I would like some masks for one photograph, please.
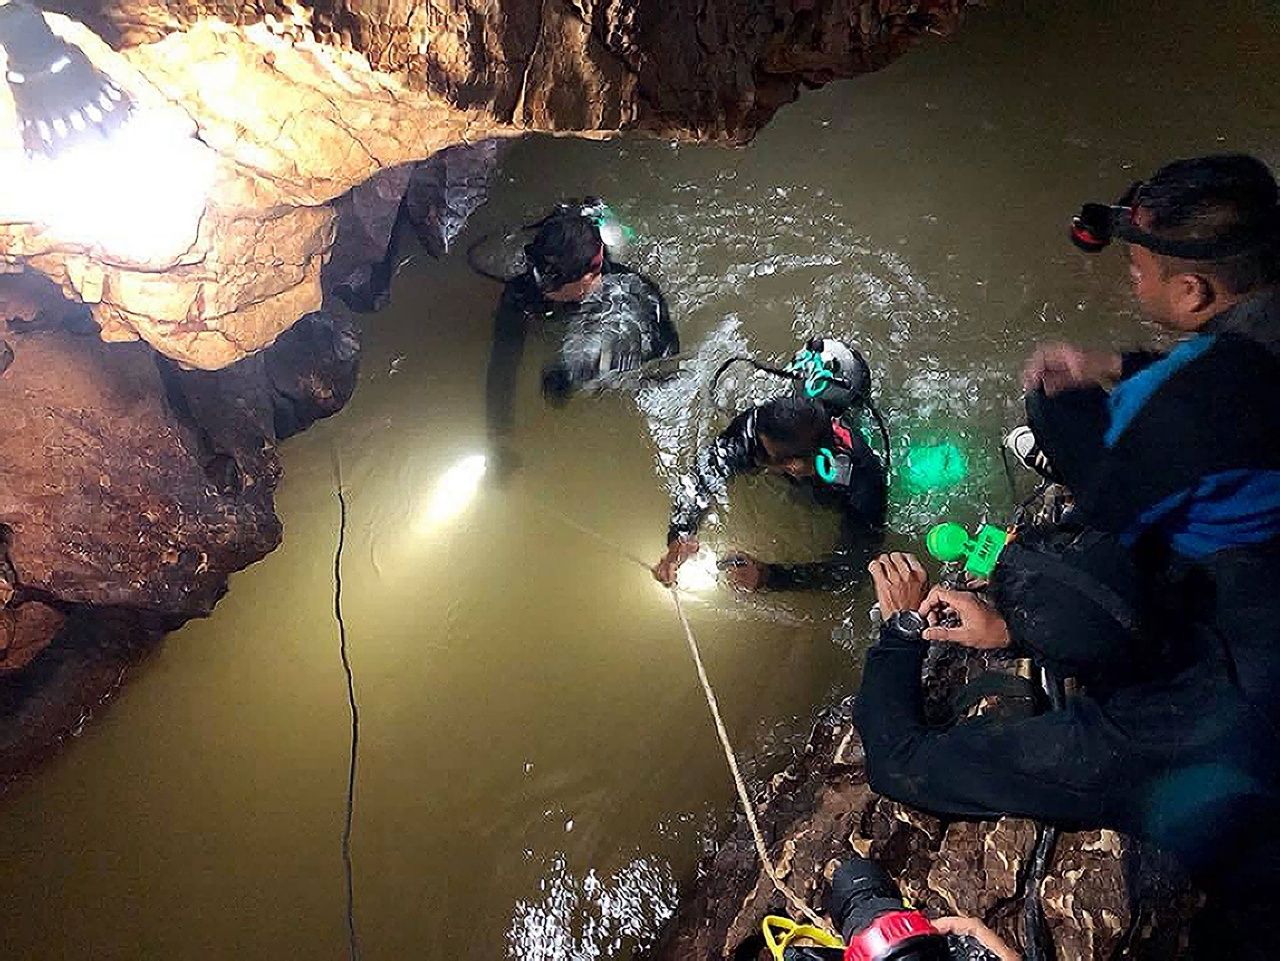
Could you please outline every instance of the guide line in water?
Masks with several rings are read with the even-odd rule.
[[[680,591],[673,584],[669,590],[676,613],[681,625],[720,742],[763,869],[775,888],[799,914],[821,929],[833,935],[837,934],[828,922],[818,914],[793,890],[783,881],[771,859],[722,717],[714,691],[706,671],[699,647],[680,600]],[[648,572],[652,571],[651,566],[604,535],[562,513],[538,504],[544,511],[573,529],[602,543],[624,559],[638,564]]]
[[[338,629],[340,657],[346,680],[348,702],[351,720],[349,760],[344,824],[341,845],[346,891],[346,921],[349,958],[353,961],[359,961],[359,949],[355,919],[353,866],[351,849],[359,735],[359,711],[355,693],[354,678],[348,651],[346,626],[342,608],[342,581],[341,568],[347,524],[347,505],[343,487],[340,461],[335,448],[333,455],[335,493],[339,507],[338,535],[333,564],[334,598],[334,614]]]

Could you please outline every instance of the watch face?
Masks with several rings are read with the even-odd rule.
[[[903,610],[895,613],[890,619],[890,625],[896,630],[906,633],[920,633],[926,626],[925,620],[918,612],[911,610]]]

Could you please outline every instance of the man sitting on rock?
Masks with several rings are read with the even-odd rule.
[[[1242,691],[1276,728],[1280,722],[1280,594],[1262,588],[1280,565],[1280,350],[1280,190],[1265,164],[1242,154],[1174,161],[1131,189],[1114,205],[1087,204],[1073,223],[1073,238],[1086,250],[1098,250],[1114,237],[1127,243],[1130,279],[1144,317],[1183,339],[1171,350],[1119,353],[1055,344],[1038,348],[1025,371],[1029,428],[1018,428],[1006,443],[1031,467],[1071,488],[1081,522],[1113,534],[1134,548],[1153,597],[1181,608],[1183,618],[1215,624],[1223,645],[1214,655],[1228,659]]]
[[[1277,736],[1267,717],[1245,698],[1214,631],[1190,623],[1169,634],[1170,625],[1143,623],[1127,552],[1102,535],[1055,529],[1031,531],[1005,548],[992,578],[989,603],[975,593],[928,587],[924,567],[910,554],[883,555],[869,565],[884,621],[878,641],[867,653],[855,717],[865,745],[869,783],[877,793],[940,815],[983,820],[1012,814],[1072,828],[1114,828],[1150,841],[1179,856],[1214,901],[1213,919],[1235,918],[1241,923],[1220,925],[1197,949],[1204,958],[1280,958],[1280,933],[1269,917],[1280,876],[1280,839],[1277,835]],[[926,716],[921,674],[929,642],[949,642],[980,650],[1020,648],[1059,674],[1085,678],[1090,692],[1070,694],[1059,707],[1025,718],[978,717],[941,725]],[[1257,585],[1260,590],[1280,591],[1280,584]]]
[[[488,425],[497,456],[510,466],[516,381],[527,337],[530,331],[548,341],[550,356],[541,374],[544,397],[562,403],[571,393],[592,387],[612,387],[619,376],[649,361],[677,354],[680,341],[661,292],[651,280],[610,258],[595,211],[605,209],[602,204],[562,205],[539,226],[536,234],[525,250],[528,269],[506,283],[497,313],[486,387]]]

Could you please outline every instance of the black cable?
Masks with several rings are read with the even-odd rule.
[[[354,679],[347,647],[347,636],[341,597],[342,592],[341,563],[345,542],[347,507],[342,485],[340,466],[335,453],[334,463],[336,484],[335,489],[340,511],[338,536],[333,565],[334,587],[334,614],[338,626],[341,661],[345,673],[351,721],[350,751],[344,827],[342,837],[342,851],[346,888],[346,918],[350,961],[359,961],[359,952],[355,921],[353,869],[351,851],[351,842],[357,769],[357,756],[359,733],[359,713],[355,694]]]
[[[1040,823],[1037,827],[1037,836],[1026,874],[1022,915],[1027,961],[1055,961],[1056,951],[1052,936],[1049,930],[1042,903],[1041,888],[1047,873],[1060,832],[1056,826]],[[1052,710],[1062,710],[1066,704],[1066,694],[1064,682],[1048,669],[1041,667],[1041,685]]]
[[[890,437],[887,425],[877,406],[868,399],[867,406],[876,422],[880,432],[883,443],[884,459],[884,465],[886,473],[891,469],[891,448]]]
[[[475,253],[479,247],[488,241],[496,231],[490,231],[471,243],[466,250],[466,260],[469,267],[477,274],[493,281],[504,284],[513,278],[507,277],[493,272],[478,264],[475,260]]]

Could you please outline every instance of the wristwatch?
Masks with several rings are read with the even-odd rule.
[[[927,625],[924,617],[914,610],[907,610],[895,611],[884,623],[884,628],[900,640],[923,641],[922,634]]]

